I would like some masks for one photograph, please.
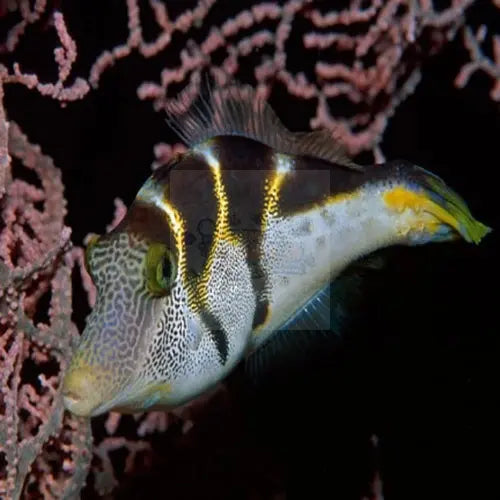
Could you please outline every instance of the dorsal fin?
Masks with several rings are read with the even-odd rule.
[[[281,153],[315,157],[339,165],[361,171],[362,167],[353,162],[347,155],[344,147],[332,137],[332,133],[326,129],[309,132],[291,132],[281,122],[264,98],[248,85],[233,84],[216,90],[207,83],[202,86],[198,100],[193,101],[193,93],[191,88],[184,90],[177,100],[167,105],[167,122],[190,148],[213,137],[223,135],[233,135],[247,137],[263,143]]]

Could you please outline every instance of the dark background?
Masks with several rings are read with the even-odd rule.
[[[478,247],[461,242],[390,250],[386,267],[363,284],[364,299],[355,320],[340,342],[319,340],[319,349],[306,350],[301,361],[272,372],[266,382],[253,385],[241,367],[229,378],[229,395],[210,404],[203,419],[184,438],[172,431],[154,437],[155,459],[151,468],[138,466],[136,476],[122,476],[115,498],[268,498],[283,490],[289,499],[310,498],[359,499],[365,493],[375,468],[382,472],[386,500],[414,498],[499,498],[497,454],[499,450],[498,407],[498,231],[499,109],[489,98],[490,81],[478,73],[465,89],[455,89],[453,80],[467,56],[459,37],[424,65],[422,81],[414,94],[398,108],[385,133],[382,148],[388,159],[404,158],[439,174],[466,199],[475,217],[495,229]],[[26,89],[10,85],[6,90],[6,106],[10,118],[18,122],[33,143],[39,143],[63,173],[68,205],[67,223],[73,228],[73,241],[79,245],[88,232],[103,233],[113,214],[113,199],[120,196],[128,205],[150,172],[153,145],[159,141],[177,142],[160,113],[154,113],[150,103],[136,100],[136,87],[146,79],[156,80],[166,59],[159,57],[147,62],[134,54],[106,72],[97,91],[65,108]],[[105,2],[62,2],[71,32],[80,47],[74,74],[85,74],[98,53],[126,37],[125,9],[117,1]],[[25,68],[35,67],[43,80],[55,77],[50,54],[56,40],[41,29],[42,36],[33,28],[19,47],[15,58],[22,60]],[[286,95],[278,85],[270,99],[282,121],[290,127],[307,128],[307,122],[286,99]],[[471,22],[487,21],[493,11],[481,2],[469,12]],[[82,296],[77,297],[75,318],[80,327],[88,310]],[[375,452],[369,441],[374,433],[380,441]],[[84,498],[93,496],[87,487]]]

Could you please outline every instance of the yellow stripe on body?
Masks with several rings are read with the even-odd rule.
[[[286,155],[277,153],[275,156],[276,168],[271,179],[266,179],[264,204],[262,220],[262,234],[264,234],[268,227],[270,217],[277,217],[279,214],[279,206],[280,192],[286,177],[292,170],[292,158]]]
[[[306,206],[291,212],[286,213],[285,216],[289,217],[290,216],[306,215],[315,211],[319,209],[326,208],[332,205],[358,199],[362,193],[361,189],[357,189],[350,192],[343,193],[339,193],[325,197],[321,200],[310,204]]]
[[[195,292],[189,284],[187,269],[187,255],[185,243],[185,234],[186,222],[178,210],[172,206],[166,197],[166,193],[161,186],[151,179],[148,179],[138,194],[137,199],[153,205],[162,211],[165,215],[169,226],[173,233],[177,252],[177,265],[178,273],[184,285],[188,295],[188,301],[191,306],[195,307]]]
[[[213,176],[214,184],[214,192],[217,202],[217,212],[214,237],[207,260],[205,264],[198,283],[197,289],[201,304],[206,307],[208,295],[208,286],[212,273],[216,254],[222,241],[239,248],[242,244],[240,237],[231,231],[230,222],[229,200],[224,185],[222,174],[222,169],[219,161],[216,157],[209,141],[208,141],[194,148],[195,153],[201,155],[207,163]]]
[[[218,202],[217,215],[215,234],[215,239],[227,241],[235,245],[239,245],[240,241],[238,237],[231,232],[229,221],[229,201],[224,186],[220,163],[214,154],[209,142],[201,145],[195,148],[196,152],[203,156],[209,166],[214,178],[214,193]]]
[[[262,235],[264,235],[269,226],[269,222],[272,217],[278,217],[280,212],[279,207],[280,195],[281,189],[288,174],[292,171],[293,165],[293,159],[287,155],[276,153],[274,157],[276,167],[270,179],[266,179],[264,201],[261,227]],[[270,321],[272,316],[269,302],[267,302],[267,307],[265,316],[261,323],[254,328],[253,334],[258,335]]]
[[[168,219],[169,225],[174,234],[175,242],[178,255],[178,261],[177,263],[178,269],[184,282],[186,282],[187,276],[186,250],[185,245],[185,240],[184,236],[185,232],[185,222],[181,215],[164,197],[161,198],[154,196],[155,205],[162,209]]]
[[[185,239],[185,221],[179,211],[172,206],[166,197],[166,193],[160,185],[150,178],[145,183],[137,195],[138,200],[154,205],[164,213],[167,219],[170,228],[174,234],[175,243],[178,254],[178,260],[177,265],[182,278],[185,279],[187,271]]]

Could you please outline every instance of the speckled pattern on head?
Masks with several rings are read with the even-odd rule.
[[[97,300],[63,383],[65,407],[79,415],[94,416],[109,410],[130,411],[174,407],[195,398],[224,379],[239,361],[269,339],[355,260],[377,249],[395,244],[418,244],[459,238],[478,243],[489,229],[474,219],[462,199],[434,175],[407,162],[398,161],[362,168],[349,160],[327,132],[293,133],[286,130],[267,106],[251,90],[235,88],[206,101],[170,123],[188,143],[190,149],[156,172],[145,182],[121,224],[88,247],[88,268],[97,287]]]
[[[116,372],[122,382],[131,375],[134,361],[138,359],[138,349],[141,338],[139,334],[151,319],[151,310],[142,277],[142,268],[147,244],[140,240],[133,234],[122,232],[113,234],[95,244],[89,253],[88,260],[94,282],[98,290],[98,299],[93,310],[87,320],[86,332],[82,339],[82,345],[86,345],[92,338],[93,348],[85,351],[88,355],[82,360],[91,364],[97,363],[107,370]]]
[[[88,317],[86,327],[82,336],[79,348],[72,362],[72,371],[77,374],[91,371],[96,380],[94,390],[98,392],[100,399],[104,399],[122,389],[131,380],[137,363],[140,359],[143,346],[146,340],[142,333],[150,327],[154,317],[154,305],[150,300],[144,284],[143,268],[146,251],[146,241],[132,233],[116,232],[99,239],[87,252],[87,260],[92,278],[97,288],[97,301],[91,313]]]

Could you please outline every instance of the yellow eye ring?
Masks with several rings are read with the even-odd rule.
[[[93,234],[88,237],[88,238],[86,246],[84,253],[84,264],[87,271],[93,280],[92,276],[90,261],[91,256],[91,252],[93,248],[97,243],[99,239],[99,235]]]
[[[150,293],[155,296],[164,296],[169,292],[176,278],[177,272],[177,266],[173,255],[164,244],[156,243],[150,245],[146,257],[145,265],[146,283],[147,288]]]

